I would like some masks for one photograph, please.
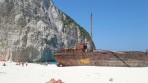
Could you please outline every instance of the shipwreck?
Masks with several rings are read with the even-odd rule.
[[[74,49],[63,49],[59,51],[59,52],[55,54],[55,60],[57,61],[57,65],[61,67],[62,66],[106,66],[123,67],[148,67],[148,50],[145,51],[147,52],[135,51],[126,51],[116,52],[105,50],[96,50],[93,48],[92,41],[92,13],[91,15],[91,38],[90,42],[91,40],[90,48],[88,49],[86,44],[81,42],[77,44],[76,48]]]

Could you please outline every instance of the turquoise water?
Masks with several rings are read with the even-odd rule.
[[[53,62],[48,62],[51,64],[57,64],[57,62],[55,61]]]

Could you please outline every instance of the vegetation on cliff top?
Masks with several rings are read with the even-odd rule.
[[[71,29],[70,24],[73,23],[77,26],[79,27],[82,37],[88,39],[86,40],[90,40],[90,36],[88,32],[81,26],[77,23],[74,21],[76,20],[74,20],[70,17],[67,15],[66,16],[66,20],[63,20],[63,22],[66,27]]]

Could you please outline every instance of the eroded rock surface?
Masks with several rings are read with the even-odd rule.
[[[89,39],[90,37],[87,31],[84,29],[68,16],[62,12],[57,8],[56,8],[51,0],[0,0],[0,58],[3,59],[17,61],[46,61],[53,60],[54,56],[53,57],[53,53],[63,48],[75,48],[77,42],[83,41],[86,40],[89,44]]]

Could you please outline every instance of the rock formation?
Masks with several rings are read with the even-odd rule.
[[[56,8],[51,0],[0,0],[0,59],[3,59],[17,61],[49,61],[54,59],[53,53],[58,51],[59,49],[66,48],[75,48],[77,42],[82,42],[85,40],[89,43],[90,36],[89,36],[88,32],[67,15],[62,12],[57,8]]]

